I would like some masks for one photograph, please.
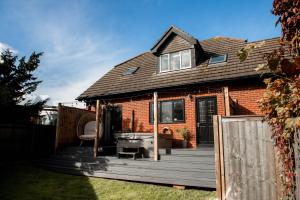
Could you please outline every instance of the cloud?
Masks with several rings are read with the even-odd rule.
[[[43,81],[36,92],[39,95],[48,95],[53,102],[68,102],[72,101],[105,73],[114,65],[121,61],[121,58],[129,52],[129,49],[120,47],[122,43],[120,37],[105,27],[101,28],[101,19],[99,19],[99,27],[95,27],[90,21],[90,17],[88,12],[85,8],[84,1],[74,2],[70,3],[66,2],[59,3],[59,5],[55,5],[33,1],[27,2],[9,6],[11,10],[9,10],[16,23],[28,39],[28,47],[44,52],[44,54],[41,58],[41,64],[37,71],[36,76]]]
[[[6,50],[7,49],[8,49],[14,53],[16,54],[18,51],[17,50],[13,48],[9,45],[5,43],[0,42],[0,53]]]

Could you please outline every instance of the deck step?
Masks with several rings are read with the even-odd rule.
[[[135,161],[136,159],[139,155],[141,153],[137,152],[118,152],[118,158],[121,158],[123,156],[132,156],[132,157]]]

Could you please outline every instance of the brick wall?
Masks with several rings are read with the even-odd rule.
[[[180,90],[170,93],[158,93],[159,100],[169,100],[184,99],[185,103],[185,123],[159,124],[159,132],[161,133],[164,127],[168,127],[173,133],[173,146],[180,146],[181,142],[181,138],[178,134],[176,130],[187,127],[191,133],[192,137],[189,143],[189,147],[196,147],[196,100],[198,97],[211,96],[217,96],[217,110],[218,114],[225,115],[224,104],[224,96],[220,85],[215,85],[213,86],[200,88],[191,92]],[[134,110],[135,115],[134,119],[134,132],[153,132],[153,125],[149,121],[149,103],[153,101],[153,95],[149,94],[142,97],[120,100],[111,103],[122,105],[122,132],[126,132],[130,131],[132,110]],[[229,85],[229,94],[232,99],[236,99],[238,103],[236,114],[240,115],[261,114],[258,107],[257,102],[262,96],[264,90],[262,85],[253,86],[248,84],[243,85],[239,84],[233,84]]]

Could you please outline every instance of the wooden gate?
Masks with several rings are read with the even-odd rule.
[[[215,144],[216,174],[217,184],[216,186],[218,199],[240,199],[247,200],[258,199],[262,200],[277,199],[279,190],[277,186],[276,170],[275,153],[271,137],[271,132],[267,123],[262,122],[262,117],[256,116],[241,116],[223,117],[215,115],[214,118],[214,136]]]

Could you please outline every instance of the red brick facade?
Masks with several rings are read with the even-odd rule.
[[[168,127],[171,131],[173,135],[173,145],[178,146],[181,139],[176,130],[186,127],[189,129],[192,137],[189,143],[189,147],[196,147],[196,100],[198,97],[211,96],[215,96],[217,99],[217,113],[221,115],[225,115],[224,102],[224,96],[222,90],[222,86],[218,86],[202,87],[198,90],[191,93],[181,90],[170,93],[159,93],[158,91],[159,100],[169,100],[184,99],[185,109],[185,122],[181,123],[159,124],[159,132],[161,133],[164,127]],[[151,93],[141,97],[134,97],[129,99],[119,100],[111,103],[122,106],[122,132],[130,132],[132,111],[134,110],[134,128],[133,132],[153,132],[153,124],[150,123],[149,116],[149,104],[153,101]],[[229,94],[231,98],[237,100],[238,105],[235,114],[239,115],[261,114],[257,102],[262,96],[264,91],[263,86],[259,85],[255,86],[251,86],[250,84],[243,85],[239,84],[229,85]]]

